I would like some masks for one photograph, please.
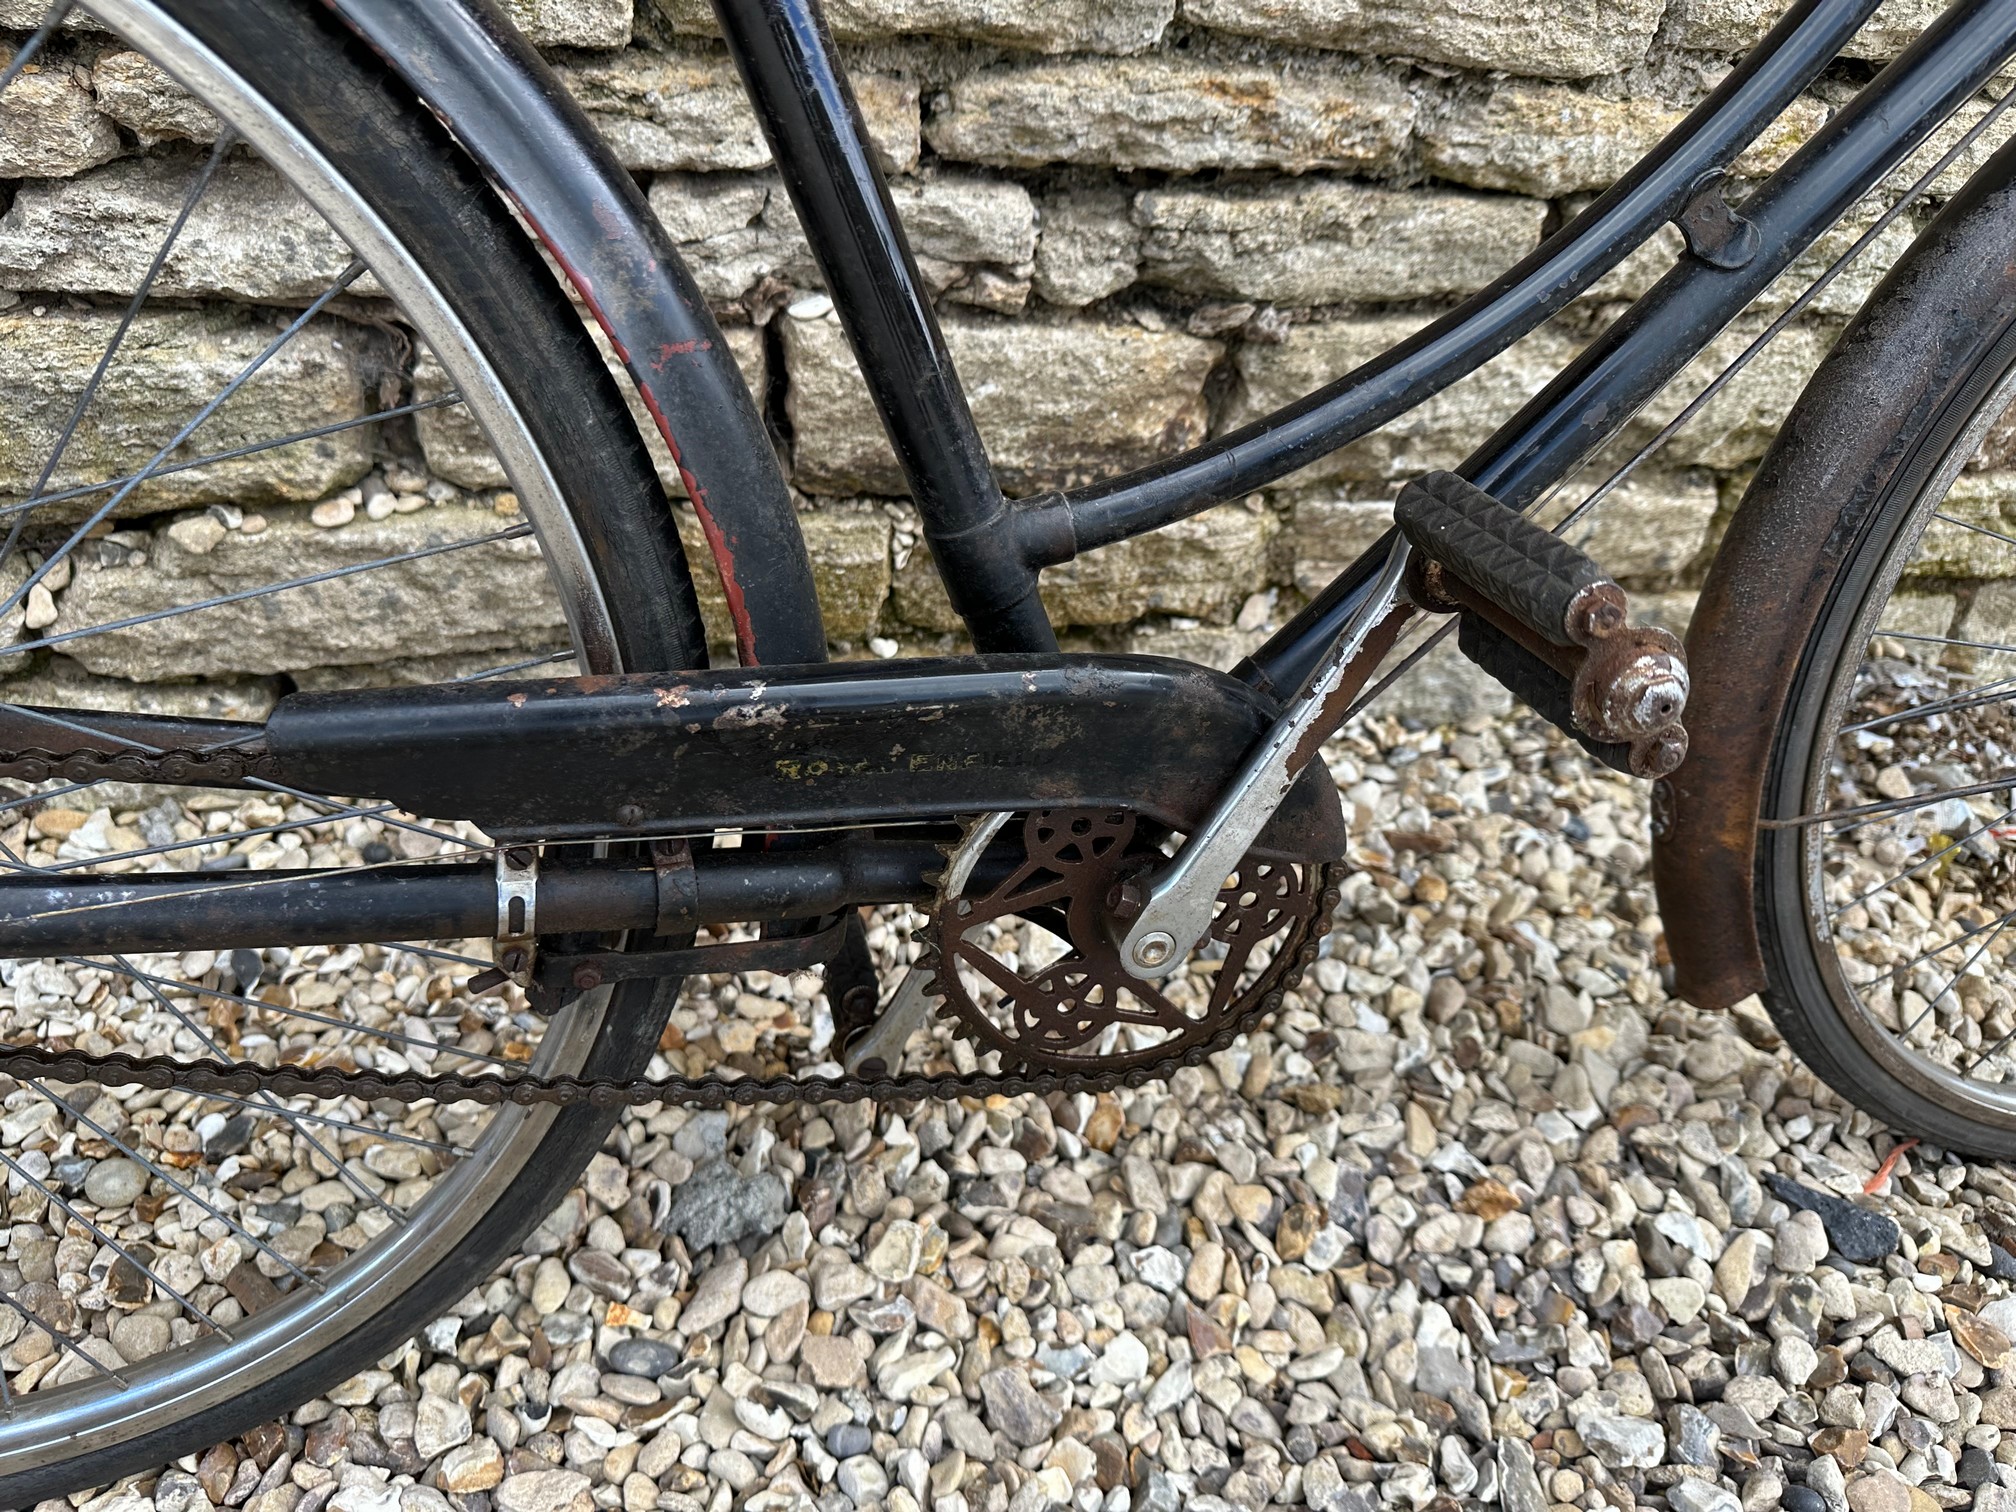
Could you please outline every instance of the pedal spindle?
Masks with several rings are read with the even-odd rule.
[[[1396,522],[1416,553],[1408,581],[1408,593],[1421,608],[1462,616],[1459,646],[1475,663],[1609,764],[1647,779],[1667,775],[1684,759],[1688,740],[1680,722],[1690,688],[1684,650],[1670,631],[1631,623],[1626,593],[1587,555],[1457,475],[1437,471],[1405,486],[1396,505]]]

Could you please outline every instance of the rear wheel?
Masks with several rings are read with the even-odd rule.
[[[288,686],[330,687],[388,675],[431,681],[549,667],[600,672],[704,665],[698,611],[657,478],[595,346],[504,208],[435,124],[319,6],[242,0],[93,0],[91,11],[117,39],[97,57],[96,164],[28,164],[0,233],[17,307],[0,317],[0,381],[15,419],[0,453],[0,700],[78,710],[123,706],[255,716]],[[479,1282],[565,1192],[615,1117],[597,1110],[214,1098],[28,1084],[7,1088],[0,1146],[12,1202],[0,1263],[0,1506],[22,1506],[159,1465],[267,1419],[369,1365]],[[182,955],[6,962],[0,1036],[79,1049],[446,1071],[631,1077],[645,1073],[677,984],[597,990],[540,1022],[517,996],[469,997],[485,942],[421,941],[390,947],[212,952],[193,939]],[[170,869],[357,864],[486,850],[474,828],[275,790],[260,796],[54,782],[0,796],[0,863],[9,869]],[[49,227],[91,213],[101,218],[81,255],[55,256]],[[232,261],[247,216],[287,241],[282,254]],[[19,77],[16,89],[68,89],[63,69]],[[149,188],[180,176],[180,203],[150,202]],[[312,414],[287,397],[320,393]]]

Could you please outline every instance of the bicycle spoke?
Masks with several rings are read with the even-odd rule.
[[[1953,165],[2016,101],[2016,89],[2006,93],[1847,248],[1719,374],[1648,441],[1612,473],[1552,530],[1558,534],[1575,524],[1658,452],[1745,368],[1855,260]],[[1561,490],[1550,491],[1548,503]]]
[[[1943,512],[1935,511],[1932,518],[1957,527],[1984,535],[2004,544],[2016,546],[2016,538],[1974,522],[1963,520]]]
[[[2016,919],[2016,909],[1978,926],[1969,927],[1959,936],[1924,951],[1909,960],[1888,968],[1893,974],[1907,971],[1933,957],[1968,943],[1973,940],[1982,932]]]
[[[1844,724],[1839,732],[1844,735],[1882,728],[1891,724],[1918,719],[1929,719],[1944,714],[2016,699],[2016,676],[2012,676],[1948,698],[1909,708],[1861,722]]]
[[[179,1195],[187,1198],[213,1217],[224,1223],[254,1247],[294,1274],[301,1282],[318,1291],[323,1289],[319,1281],[247,1229],[227,1211],[211,1203],[192,1187],[183,1183],[165,1167],[156,1163],[112,1132],[66,1102],[39,1080],[31,1080],[26,1084],[60,1110],[169,1185]]]
[[[46,1322],[4,1289],[0,1289],[0,1302],[20,1316],[25,1323],[46,1333],[63,1350],[82,1359],[94,1370],[123,1389],[131,1385],[123,1376],[88,1352],[79,1342],[66,1332]],[[5,1371],[0,1371],[0,1380],[4,1380]]]
[[[78,485],[48,494],[37,494],[16,502],[0,506],[0,518],[33,510],[46,504],[61,503],[148,479],[158,479],[222,462],[236,460],[291,445],[461,402],[460,395],[452,392],[437,398],[390,408],[226,450],[203,454],[187,460],[159,467],[147,474],[131,473],[96,483]]]
[[[31,491],[31,498],[45,491],[133,324],[138,317],[197,204],[235,142],[235,133],[222,129],[211,151],[185,194],[181,207],[153,258],[56,439]],[[9,561],[30,515],[25,511],[16,514],[4,539],[0,541],[0,568]]]
[[[1827,917],[1831,919],[1921,870],[1961,847],[1974,837],[2008,821],[2009,817],[2016,812],[2016,807],[2005,808],[1995,819],[1986,821],[1967,833],[1956,838],[1940,850],[1925,857],[1910,867],[1845,903],[1829,911]]]
[[[71,964],[102,970],[113,970],[144,984],[164,989],[180,989],[193,996],[213,998],[269,1013],[314,1023],[344,1031],[381,1038],[389,1042],[448,1055],[514,1072],[521,1070],[521,1066],[497,1056],[446,1045],[391,1030],[377,1029],[352,1021],[296,1007],[285,1006],[219,988],[209,988],[185,980],[142,972],[128,965],[112,967],[85,958],[65,956],[55,958]]]
[[[0,73],[0,93],[4,93],[27,68],[61,27],[75,6],[75,0],[53,0],[37,28]]]
[[[2016,653],[2016,645],[1977,641],[1961,638],[1895,630],[1883,630],[1875,633],[1884,638],[1999,653]]]
[[[199,1319],[228,1340],[233,1337],[228,1328],[148,1267],[59,1193],[47,1187],[10,1154],[0,1148],[0,1162],[58,1207],[73,1221],[83,1226],[96,1238],[152,1281],[163,1293],[172,1298],[194,1317]]]
[[[0,617],[12,612],[38,584],[129,497],[187,439],[317,316],[334,299],[367,270],[362,262],[354,259],[337,279],[238,372],[150,460],[136,475],[101,505],[0,604]]]
[[[291,1111],[272,1093],[263,1093],[262,1099],[268,1108],[288,1121],[298,1137],[332,1166],[338,1175],[397,1224],[403,1226],[407,1219],[369,1188],[339,1156],[327,1149],[295,1119]],[[199,1025],[157,987],[148,982],[138,981],[138,985],[204,1045],[215,1059],[227,1062],[230,1058],[207,1029]],[[114,954],[113,959],[125,973],[138,976],[123,956]]]
[[[451,680],[458,683],[470,682],[508,675],[512,673],[574,659],[576,653],[571,650],[563,650],[544,654],[522,661],[465,674]]]
[[[529,537],[533,529],[528,523],[482,536],[428,546],[358,564],[348,565],[252,588],[216,596],[190,604],[140,614],[35,639],[17,642],[6,648],[7,654],[15,655],[56,646],[79,639],[189,615],[225,605],[246,602],[275,594],[476,547]],[[10,608],[16,600],[0,605],[0,614]]]
[[[2008,921],[2006,915],[2004,921],[1994,927],[1988,938],[1982,941],[1964,963],[1953,973],[1920,1013],[1901,1033],[1906,1039],[1935,1010],[1939,1002],[1956,987],[1960,979],[2006,929]]]
[[[1851,807],[1760,822],[1760,827],[1774,829],[1804,827],[1843,820],[1857,820],[1905,812],[1938,804],[1951,799],[1962,799],[2016,787],[2016,771],[2005,771],[1997,776],[1974,783],[1904,798],[1877,801]]]

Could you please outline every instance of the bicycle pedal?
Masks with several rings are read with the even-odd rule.
[[[1684,650],[1675,636],[1660,628],[1631,624],[1626,593],[1586,554],[1458,476],[1437,471],[1405,486],[1396,505],[1396,523],[1417,554],[1409,570],[1408,594],[1422,608],[1463,617],[1459,646],[1474,662],[1608,763],[1642,777],[1664,777],[1684,759],[1688,741],[1681,723],[1689,688]]]

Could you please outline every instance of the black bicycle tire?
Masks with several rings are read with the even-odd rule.
[[[1805,805],[1810,770],[1838,667],[1875,591],[1890,596],[1880,576],[1921,514],[1928,490],[1952,472],[1956,449],[1972,450],[1972,423],[1986,405],[2007,409],[2009,378],[2016,373],[2016,310],[2010,319],[1996,327],[1971,326],[1973,357],[1963,366],[1925,374],[1892,390],[1890,413],[1870,413],[1866,389],[1831,414],[1832,402],[1794,410],[1797,421],[1806,426],[1904,427],[1906,443],[1894,450],[1895,464],[1852,546],[1844,553],[1812,631],[1805,642],[1772,743],[1763,792],[1763,819],[1796,817]],[[1806,910],[1805,830],[1790,826],[1761,831],[1755,865],[1753,903],[1767,984],[1763,1001],[1789,1046],[1824,1082],[1893,1129],[1955,1151],[1997,1159],[2016,1159],[2016,1119],[1999,1128],[1940,1101],[1870,1051],[1854,1031],[1828,986],[1826,968]],[[1938,384],[1948,389],[1944,400],[1928,407],[1917,399]],[[1939,350],[1941,342],[1921,335],[1927,350]],[[1950,320],[1966,319],[1956,307]]]
[[[160,7],[254,85],[339,168],[442,289],[487,357],[552,469],[605,595],[625,668],[656,670],[705,665],[705,641],[694,592],[664,494],[620,394],[583,326],[518,226],[450,137],[369,51],[317,6],[258,0],[160,0]],[[270,1377],[217,1410],[12,1474],[0,1463],[0,1506],[21,1506],[149,1471],[269,1420],[376,1362],[478,1284],[551,1211],[613,1127],[618,1110],[562,1108],[510,1186],[420,1283],[403,1291],[343,1341]],[[623,1078],[644,1074],[678,984],[628,983],[613,998],[581,1075]]]

